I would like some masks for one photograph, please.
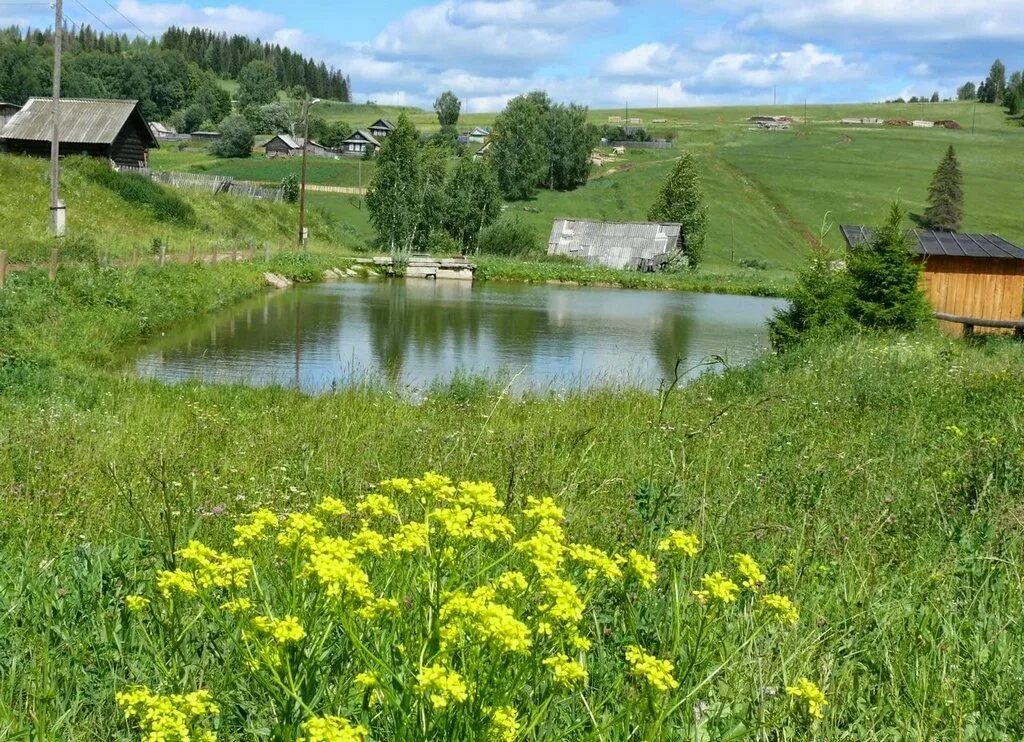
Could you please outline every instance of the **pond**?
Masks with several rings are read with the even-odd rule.
[[[674,376],[678,360],[681,374],[689,379],[711,368],[745,363],[767,346],[765,323],[782,300],[725,295],[544,285],[477,283],[412,279],[405,281],[358,281],[302,286],[290,291],[270,293],[152,341],[133,360],[137,375],[172,382],[194,379],[206,382],[296,386],[312,394],[370,381],[381,381],[413,391],[463,376],[483,376],[505,382],[518,390],[563,390],[572,388],[627,385],[653,389]]]

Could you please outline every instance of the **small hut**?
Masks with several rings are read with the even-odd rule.
[[[923,267],[922,290],[937,313],[964,319],[978,320],[978,332],[999,332],[993,328],[984,328],[983,322],[1020,322],[1024,317],[1024,249],[996,235],[957,233],[913,230],[914,250]],[[850,248],[871,241],[872,229],[856,226],[842,226],[841,230]],[[943,329],[954,334],[961,334],[967,322],[942,322]]]
[[[60,99],[59,122],[60,150],[62,155],[82,155],[109,159],[117,166],[148,167],[148,149],[160,147],[141,111],[139,102],[134,100]],[[53,104],[51,98],[31,98],[20,111],[11,118],[0,132],[0,139],[7,152],[44,157],[49,156],[53,127]]]
[[[630,223],[559,219],[554,222],[549,242],[548,254],[578,258],[589,263],[604,265],[611,268],[637,270],[647,272],[659,270],[669,263],[671,255],[680,249],[683,240],[681,224],[675,223]]]

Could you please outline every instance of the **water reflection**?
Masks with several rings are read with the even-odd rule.
[[[678,359],[686,370],[710,355],[723,355],[736,364],[746,361],[764,344],[764,322],[779,302],[748,297],[553,286],[504,285],[412,280],[317,285],[266,295],[168,335],[145,347],[134,365],[140,375],[173,382],[187,379],[260,385],[291,384],[316,393],[374,376],[396,385],[423,386],[461,372],[515,378],[518,387],[546,388],[627,383],[652,388],[673,374]]]

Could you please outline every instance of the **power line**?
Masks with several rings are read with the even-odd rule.
[[[75,0],[76,4],[78,5],[109,31],[113,34],[117,33],[110,26],[91,10],[86,6],[79,0]]]
[[[151,38],[149,34],[148,34],[137,25],[108,0],[103,0],[104,3],[141,34],[145,37]]]

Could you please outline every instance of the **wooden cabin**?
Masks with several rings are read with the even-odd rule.
[[[980,321],[1019,322],[1024,318],[1024,249],[995,235],[957,233],[913,230],[915,254],[923,266],[922,289],[936,313]],[[863,227],[842,226],[841,230],[850,248],[871,240],[871,230]],[[939,322],[942,329],[950,334],[961,335],[967,323]],[[1010,328],[986,328],[978,323],[975,330],[980,333],[1013,332]]]
[[[287,134],[277,134],[262,146],[268,159],[297,156],[302,154],[302,139],[293,137]]]
[[[378,140],[383,140],[395,130],[395,126],[391,121],[383,119],[379,119],[368,127],[367,128],[371,135]]]
[[[148,167],[148,150],[159,146],[136,100],[60,99],[59,131],[61,155],[80,155],[108,159],[117,166]],[[32,98],[9,120],[0,133],[0,142],[7,152],[43,157],[49,157],[53,127],[53,107],[51,98]]]
[[[373,134],[365,130],[358,130],[342,142],[341,151],[341,155],[349,157],[360,157],[368,155],[375,155],[381,146],[381,144]]]

